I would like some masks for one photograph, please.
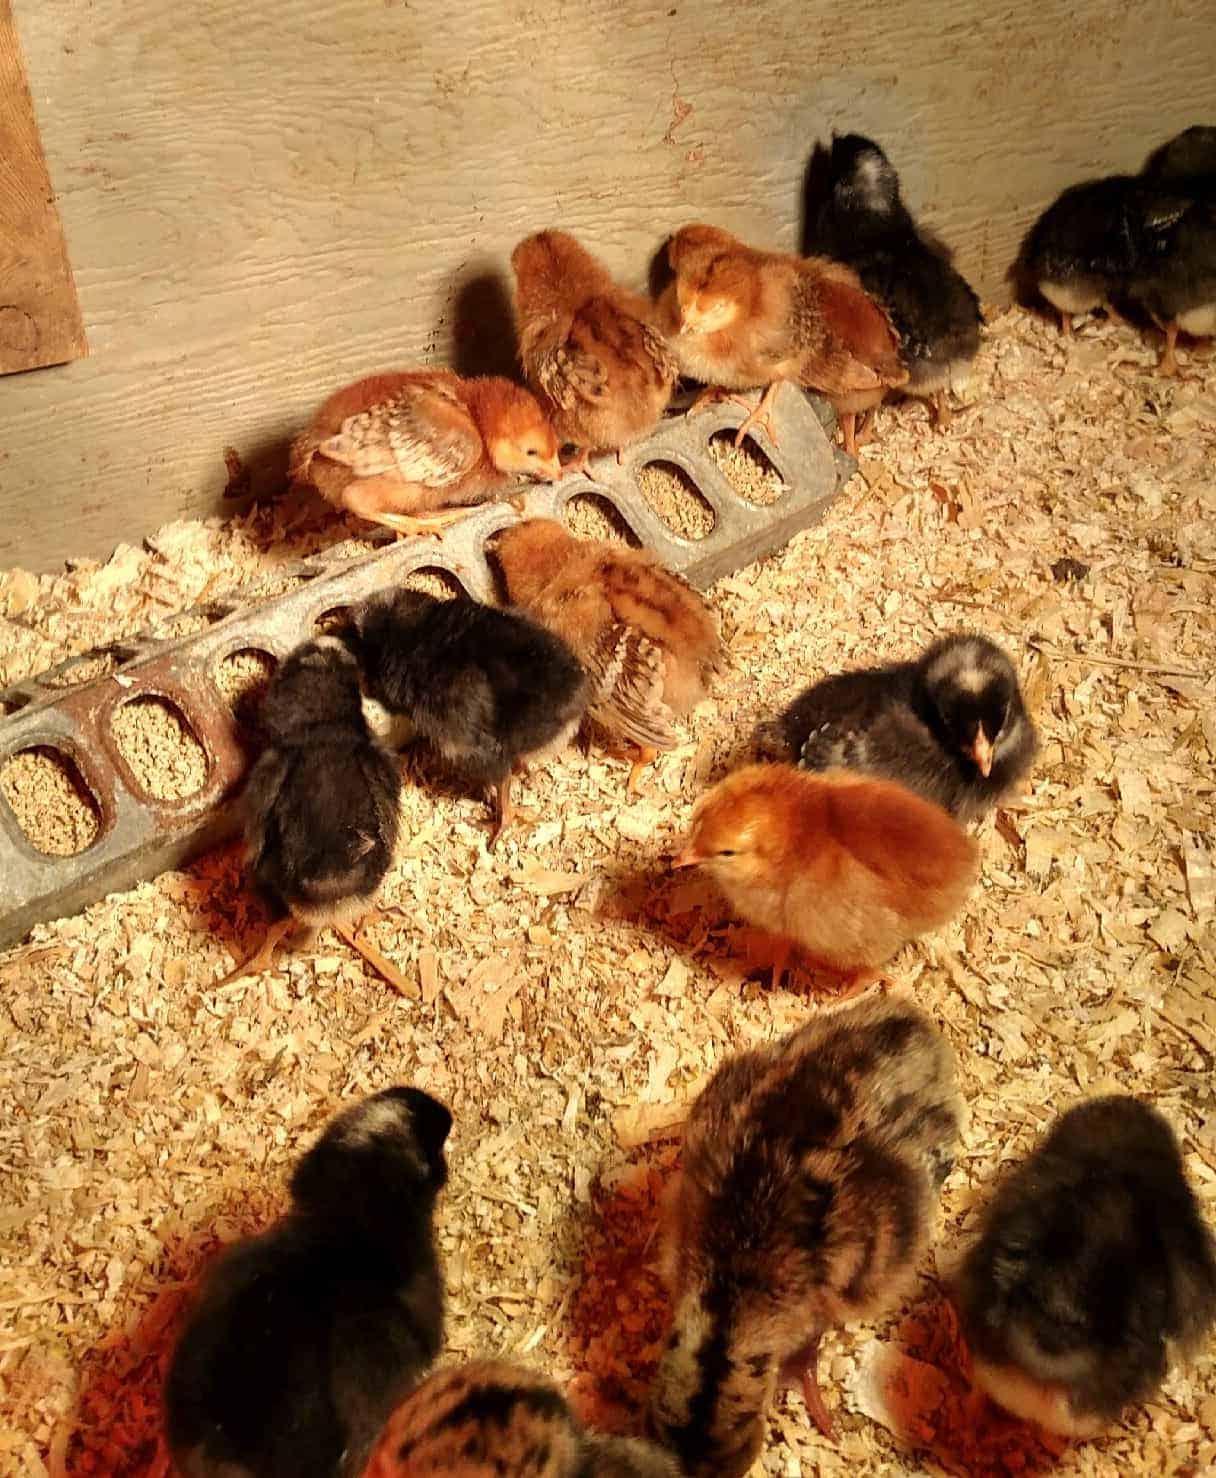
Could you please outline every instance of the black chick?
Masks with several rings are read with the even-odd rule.
[[[1028,771],[1038,748],[1038,737],[1025,707],[1013,664],[1005,653],[985,636],[957,633],[932,645],[916,660],[831,676],[810,687],[788,707],[775,726],[779,743],[799,767],[817,772],[841,766],[898,781],[939,805],[960,821],[969,822],[995,806]]]
[[[1151,317],[1166,336],[1158,368],[1165,375],[1177,374],[1176,341],[1180,331],[1202,338],[1216,334],[1216,127],[1194,126],[1162,145],[1148,160],[1143,174],[1164,192],[1153,199],[1158,217],[1166,221],[1160,250],[1131,278],[1126,295]]]
[[[1169,140],[1150,155],[1143,170],[1144,176],[1158,180],[1174,180],[1216,175],[1216,126],[1193,125]]]
[[[442,1285],[432,1226],[435,1200],[447,1177],[444,1146],[452,1122],[448,1108],[418,1089],[395,1086],[338,1115],[298,1163],[291,1179],[291,1210],[269,1230],[233,1246],[211,1270],[174,1352],[165,1388],[167,1430],[175,1464],[187,1478],[358,1478],[380,1428],[394,1407],[416,1385],[436,1357],[443,1331]]]
[[[880,146],[860,135],[834,136],[825,173],[823,199],[809,225],[809,249],[846,263],[858,273],[866,290],[887,310],[900,337],[900,358],[910,375],[904,391],[931,402],[938,426],[949,424],[949,391],[964,384],[979,348],[981,316],[978,298],[951,262],[948,250],[921,231],[901,198],[899,177]]]
[[[1166,1374],[1169,1345],[1191,1354],[1216,1321],[1216,1246],[1184,1177],[1181,1155],[1170,1126],[1156,1111],[1131,1097],[1111,1096],[1081,1104],[1061,1116],[1039,1148],[1002,1183],[984,1219],[982,1234],[955,1279],[954,1295],[973,1357],[973,1378],[995,1401],[1017,1415],[1069,1436],[1091,1436],[1118,1418],[1125,1405],[1151,1396]]]
[[[356,611],[350,641],[359,659],[369,697],[399,721],[410,736],[420,738],[470,783],[495,792],[495,821],[489,845],[492,849],[511,817],[511,777],[524,763],[565,746],[576,732],[588,703],[589,687],[585,672],[563,639],[515,611],[497,609],[466,598],[442,601],[417,591],[381,592]]]
[[[349,651],[334,637],[323,637],[300,646],[285,659],[269,685],[258,719],[267,745],[252,770],[244,794],[245,828],[249,865],[255,882],[288,911],[289,917],[272,928],[258,953],[234,974],[252,973],[268,964],[278,941],[298,920],[314,926],[330,923],[362,953],[364,949],[347,924],[368,908],[391,864],[397,837],[401,781],[394,758],[373,737],[364,718],[358,668]]]
[[[1177,227],[1187,209],[1187,200],[1168,182],[1120,174],[1082,183],[1065,190],[1034,224],[1024,242],[1014,270],[1023,290],[1034,290],[1060,313],[1062,332],[1071,334],[1073,316],[1102,306],[1112,318],[1120,319],[1115,303],[1134,297],[1134,283],[1152,278],[1167,255]]]

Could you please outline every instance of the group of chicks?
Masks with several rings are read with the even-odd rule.
[[[1017,266],[1029,285],[1058,310],[1064,332],[1071,332],[1073,315],[1101,308],[1116,319],[1129,309],[1147,317],[1165,335],[1159,368],[1167,376],[1178,373],[1175,349],[1179,331],[1199,337],[1216,335],[1216,126],[1192,126],[1152,152],[1139,175],[1117,175],[1083,183],[1066,190],[1040,218],[1028,236]]]
[[[443,1289],[432,1219],[445,1178],[450,1111],[418,1088],[391,1088],[338,1115],[295,1167],[287,1216],[229,1250],[210,1273],[174,1353],[165,1391],[168,1439],[183,1478],[663,1478],[744,1475],[763,1447],[768,1409],[783,1385],[799,1386],[812,1420],[830,1437],[832,1421],[815,1376],[823,1332],[889,1308],[913,1281],[964,1123],[952,1051],[931,1019],[905,1000],[875,994],[816,1016],[786,1039],[728,1058],[692,1105],[661,1216],[660,1253],[673,1319],[649,1401],[646,1439],[591,1434],[547,1378],[492,1359],[427,1374],[443,1344]],[[571,236],[549,230],[513,253],[521,362],[529,387],[429,370],[375,376],[334,395],[293,448],[293,472],[336,504],[400,531],[432,532],[521,477],[561,477],[562,455],[620,450],[653,429],[683,374],[715,396],[764,387],[738,433],[765,426],[775,388],[786,379],[817,389],[835,404],[850,449],[862,418],[896,387],[930,401],[941,424],[979,346],[980,306],[942,248],[914,224],[883,151],[855,134],[834,140],[810,233],[820,257],[758,252],[711,226],[686,226],[666,246],[671,279],[653,303],[620,289]],[[294,924],[331,924],[379,966],[356,930],[393,861],[402,781],[392,749],[415,740],[493,803],[492,846],[512,817],[512,777],[585,734],[632,764],[630,788],[710,688],[726,654],[704,599],[645,552],[573,537],[559,522],[532,518],[494,536],[507,608],[395,589],[364,602],[341,631],[303,644],[275,672],[260,715],[265,746],[246,788],[247,838],[253,879],[285,908],[250,970]],[[1039,743],[1010,658],[982,635],[954,634],[906,662],[823,678],[757,728],[755,758],[701,797],[675,867],[703,865],[737,913],[776,943],[775,983],[794,949],[856,991],[907,942],[953,918],[976,881],[979,854],[967,829],[1026,779]],[[1216,1246],[1187,1184],[1175,1136],[1152,1107],[1123,1096],[1088,1101],[1063,1114],[1029,1158],[1004,1176],[950,1284],[979,1386],[1010,1412],[1072,1437],[1094,1434],[1160,1385],[1173,1352],[1190,1353],[1216,1322]],[[1192,129],[1157,152],[1141,178],[1068,191],[1029,235],[1021,264],[1064,314],[1127,297],[1166,331],[1168,371],[1177,331],[1210,332],[1216,287],[1198,266],[1211,232],[1211,130]],[[1105,207],[1121,213],[1107,259],[1084,244]]]
[[[393,1087],[335,1117],[293,1171],[290,1212],[269,1229],[230,1248],[210,1270],[175,1348],[165,1386],[166,1432],[182,1478],[743,1478],[763,1448],[769,1407],[784,1386],[800,1387],[810,1416],[829,1440],[833,1426],[816,1378],[818,1342],[827,1330],[883,1312],[906,1291],[929,1244],[938,1195],[951,1170],[963,1120],[952,1051],[930,1018],[910,1003],[879,995],[815,1018],[785,1039],[729,1058],[693,1104],[660,1220],[660,1260],[671,1303],[671,1326],[649,1396],[646,1438],[591,1434],[548,1378],[493,1358],[428,1372],[443,1345],[444,1295],[432,1221],[445,1176],[450,1111],[418,1088]],[[1216,1319],[1216,1246],[1186,1181],[1177,1141],[1159,1113],[1130,1096],[1089,1100],[1063,1114],[1029,1158],[1006,1174],[986,1209],[980,1234],[948,1281],[972,1355],[974,1383],[1014,1414],[1073,1437],[1093,1435],[1159,1386],[1172,1353],[1193,1353]]]

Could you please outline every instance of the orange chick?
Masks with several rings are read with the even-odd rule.
[[[522,476],[553,481],[560,473],[559,444],[544,411],[530,392],[506,379],[494,377],[463,378],[447,370],[381,373],[356,382],[328,398],[290,449],[291,479],[314,488],[333,505],[402,533],[436,533]]]
[[[782,941],[772,983],[779,984],[792,947],[801,945],[814,963],[838,975],[855,989],[872,979],[874,970],[910,941],[950,920],[959,910],[977,878],[976,844],[944,810],[896,783],[842,770],[811,774],[786,765],[754,765],[731,774],[704,797],[695,810],[689,845],[673,860],[676,867],[704,864],[733,908],[748,921]]]
[[[511,255],[516,280],[515,307],[521,362],[525,377],[549,413],[561,441],[573,444],[581,453],[575,465],[584,468],[590,451],[619,450],[647,434],[656,425],[668,404],[677,374],[676,365],[660,331],[654,325],[654,308],[647,300],[618,286],[597,260],[570,234],[550,229],[523,240]]]
[[[629,791],[634,794],[642,768],[680,740],[675,723],[703,698],[725,659],[715,617],[699,594],[647,552],[604,542],[576,539],[556,520],[536,519],[514,525],[495,536],[494,552],[505,579],[509,600],[565,640],[591,677],[593,695],[587,711],[591,724],[633,761]]]
[[[764,397],[737,432],[736,446],[753,425],[761,425],[775,443],[770,408],[779,385],[786,379],[820,392],[837,407],[847,451],[856,451],[852,433],[855,415],[909,379],[899,354],[899,338],[887,313],[867,294],[853,269],[831,260],[754,250],[715,226],[690,225],[677,232],[668,242],[668,261],[675,275],[661,297],[659,320],[681,373],[716,389],[710,395],[765,386]]]

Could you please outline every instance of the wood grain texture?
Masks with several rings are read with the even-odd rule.
[[[47,172],[18,37],[9,0],[0,0],[0,375],[64,362],[87,354],[84,329],[60,223]]]
[[[257,6],[245,0],[16,0],[94,356],[47,374],[0,381],[0,563],[44,567],[70,554],[99,554],[172,518],[222,507],[225,444],[239,448],[261,493],[282,479],[282,446],[322,396],[346,380],[380,367],[450,361],[463,368],[503,368],[513,359],[503,280],[514,241],[545,224],[574,230],[621,275],[641,286],[652,254],[672,228],[699,217],[780,249],[797,245],[801,175],[816,137],[855,127],[881,140],[902,172],[909,202],[957,248],[959,265],[990,295],[1001,294],[1003,274],[1029,221],[1062,186],[1093,173],[1138,166],[1151,145],[1210,112],[1216,9],[1208,0],[1124,6],[1109,0],[1048,0],[1022,7],[967,0],[944,12],[905,0],[736,0],[727,6],[641,0],[280,0]]]

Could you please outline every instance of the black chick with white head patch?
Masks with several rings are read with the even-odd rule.
[[[954,1281],[954,1296],[973,1359],[973,1379],[1001,1406],[1052,1431],[1075,1437],[1093,1436],[1118,1418],[1127,1404],[1149,1398],[1163,1382],[1172,1346],[1186,1358],[1216,1323],[1216,1246],[1185,1179],[1181,1155],[1171,1128],[1155,1110],[1131,1097],[1111,1096],[1080,1104],[1061,1117],[1038,1148],[1001,1185],[985,1217],[981,1236]]]
[[[300,646],[285,659],[271,681],[258,718],[267,744],[251,773],[244,794],[246,844],[255,883],[288,910],[290,917],[272,927],[259,952],[235,973],[252,973],[268,964],[278,940],[300,921],[313,926],[331,924],[362,953],[362,948],[347,922],[367,910],[391,864],[397,836],[401,780],[394,760],[372,736],[363,714],[358,668],[349,651],[334,637],[323,637]]]
[[[898,175],[880,146],[861,135],[834,136],[826,169],[824,197],[809,222],[809,248],[853,267],[867,291],[888,311],[900,338],[900,357],[910,376],[904,392],[931,401],[938,425],[949,424],[949,392],[964,385],[978,350],[981,319],[979,301],[942,246],[922,232],[902,200]]]
[[[1028,772],[1038,748],[1037,734],[1026,710],[1013,664],[1001,649],[980,634],[955,634],[932,645],[917,660],[830,676],[809,688],[790,705],[774,726],[781,746],[799,767],[814,771],[843,767],[897,781],[944,808],[959,821],[971,821],[997,805]]]
[[[269,1230],[233,1246],[211,1270],[175,1349],[165,1388],[167,1432],[174,1460],[183,1478],[359,1478],[377,1434],[392,1410],[419,1381],[437,1355],[443,1328],[442,1285],[432,1226],[435,1200],[446,1179],[445,1142],[452,1122],[448,1108],[418,1089],[397,1087],[375,1095],[336,1117],[296,1166],[291,1181],[291,1210]]]
[[[376,595],[355,613],[353,632],[347,638],[357,655],[369,696],[402,725],[402,735],[420,738],[469,782],[495,793],[496,812],[491,849],[511,817],[510,788],[512,776],[528,759],[535,760],[568,744],[581,722],[590,695],[586,674],[564,640],[519,613],[487,606],[468,598],[442,601],[420,592],[403,590]]]

